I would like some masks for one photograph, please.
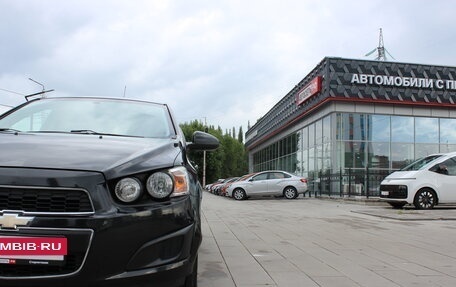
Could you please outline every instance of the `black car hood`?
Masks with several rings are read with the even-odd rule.
[[[68,134],[54,134],[0,133],[0,167],[40,168],[51,169],[78,170],[103,172],[108,179],[131,173],[136,173],[153,169],[172,166],[181,151],[176,139],[166,138],[162,139],[140,138]]]

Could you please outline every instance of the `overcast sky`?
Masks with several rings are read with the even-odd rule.
[[[46,89],[54,89],[53,96],[87,96],[124,97],[142,99],[170,104],[181,124],[196,119],[227,129],[243,125],[245,133],[248,120],[252,125],[284,96],[326,56],[362,59],[374,59],[375,55],[368,57],[363,56],[378,46],[379,27],[383,29],[385,47],[398,62],[402,62],[456,66],[456,23],[454,16],[456,1],[448,0],[345,1],[313,0],[129,0],[120,1],[77,0],[0,0],[0,104],[16,105],[25,101],[22,95],[41,91],[42,87],[28,79],[31,78],[43,84]]]

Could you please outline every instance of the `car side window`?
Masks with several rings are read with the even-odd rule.
[[[285,178],[284,174],[279,172],[272,172],[274,173],[270,173],[269,179],[281,179]]]
[[[438,173],[452,176],[456,176],[456,157],[453,157],[441,163],[437,164],[433,167],[430,170]]]
[[[268,173],[262,173],[264,174],[260,174],[252,178],[252,181],[257,181],[264,180],[268,179]]]

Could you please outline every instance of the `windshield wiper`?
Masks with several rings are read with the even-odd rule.
[[[101,133],[96,132],[92,130],[86,129],[81,129],[79,130],[72,130],[69,132],[74,133],[86,134],[101,135]]]
[[[87,129],[82,129],[80,130],[72,130],[69,132],[73,133],[86,134],[93,135],[108,136],[112,136],[129,137],[138,137],[142,138],[142,136],[127,135],[119,134],[106,133],[102,133]]]

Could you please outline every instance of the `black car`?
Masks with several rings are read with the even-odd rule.
[[[200,213],[201,189],[196,172],[187,158],[188,150],[210,150],[218,147],[217,138],[202,132],[195,132],[192,143],[188,144],[167,105],[123,99],[87,98],[42,98],[30,101],[0,116],[0,286],[196,286],[198,259],[197,253],[202,239]]]

